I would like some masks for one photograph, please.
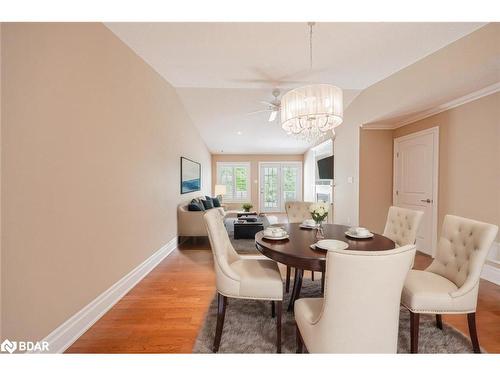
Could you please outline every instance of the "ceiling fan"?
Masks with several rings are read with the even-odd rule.
[[[254,111],[246,114],[249,114],[247,115],[265,112],[269,112],[269,116],[268,121],[271,122],[275,121],[277,117],[280,110],[280,102],[279,98],[280,94],[280,90],[276,88],[277,89],[273,89],[272,94],[274,98],[272,101],[260,101],[260,103],[266,106],[266,108],[261,110]]]

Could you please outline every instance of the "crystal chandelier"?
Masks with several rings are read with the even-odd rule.
[[[334,135],[333,129],[341,124],[343,120],[343,94],[341,89],[335,86],[327,84],[315,84],[294,89],[284,94],[281,100],[281,123],[282,127],[287,133],[308,141],[312,141],[321,137],[331,130]],[[310,28],[310,66],[312,69],[312,31],[314,24],[312,22],[308,24]]]

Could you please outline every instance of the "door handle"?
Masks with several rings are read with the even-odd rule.
[[[427,203],[431,203],[434,202],[430,199],[423,199],[419,201],[421,201],[422,202]]]

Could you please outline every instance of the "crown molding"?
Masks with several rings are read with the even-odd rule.
[[[387,130],[396,129],[401,127],[440,113],[457,107],[495,93],[500,91],[500,82],[496,83],[476,91],[448,102],[419,113],[416,115],[410,117],[404,121],[393,124],[382,123],[364,124],[361,127],[366,130]]]

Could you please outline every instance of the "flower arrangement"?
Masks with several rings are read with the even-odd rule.
[[[245,212],[250,212],[250,209],[254,207],[253,206],[251,203],[245,203],[242,205],[242,209],[243,208]]]
[[[311,213],[312,219],[317,223],[315,224],[319,225],[327,218],[328,214],[328,204],[324,202],[320,202],[316,203],[310,204],[309,211]]]

